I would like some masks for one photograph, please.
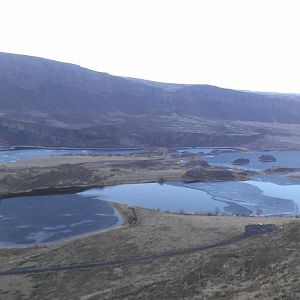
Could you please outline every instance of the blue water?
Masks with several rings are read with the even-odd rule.
[[[118,212],[113,208],[109,202],[98,200],[90,197],[84,198],[74,195],[69,195],[30,196],[4,199],[0,200],[0,247],[11,247],[16,246],[48,243],[73,237],[95,231],[112,228],[119,225],[122,221],[122,219]]]
[[[182,183],[179,185],[186,187],[204,191],[211,195],[213,199],[240,206],[250,211],[249,215],[255,215],[258,208],[262,215],[292,215],[296,213],[296,202],[295,202],[297,191],[299,192],[299,185],[295,186],[295,197],[287,197],[287,193],[271,193],[267,186],[268,182],[264,186],[262,182],[255,180],[241,182],[239,181],[217,182],[208,182]],[[235,209],[235,207],[227,212],[235,213]],[[286,186],[278,186],[279,189]],[[236,211],[238,213],[238,208]]]
[[[187,184],[180,184],[183,186],[196,189],[199,189],[208,193],[216,200],[223,201],[232,202],[252,211],[253,215],[259,208],[265,215],[272,214],[287,214],[292,215],[296,213],[299,206],[300,196],[300,182],[295,180],[290,179],[288,175],[280,174],[267,174],[267,175],[254,176],[253,180],[246,182],[213,182],[211,183],[203,182]],[[207,148],[202,151],[206,154],[203,158],[211,165],[221,166],[259,171],[275,167],[300,168],[300,151],[275,151],[239,152],[235,151],[216,155],[210,152],[216,148]],[[246,165],[240,166],[233,165],[232,162],[239,158],[246,158],[250,159],[250,163]],[[259,157],[264,154],[271,155],[276,158],[276,162],[260,162]],[[201,148],[191,148],[183,150],[193,153],[197,153],[201,152]],[[296,172],[293,174],[300,174]]]
[[[258,170],[256,171],[267,169],[273,167],[283,167],[296,168],[300,168],[300,151],[270,151],[266,152],[243,152],[225,153],[218,155],[210,155],[203,157],[209,164],[229,167],[233,167],[243,169]],[[232,161],[239,158],[246,158],[250,159],[250,163],[242,166],[238,166],[232,165]],[[264,154],[273,155],[276,159],[276,162],[260,162],[259,157]]]
[[[215,147],[182,147],[177,149],[177,152],[182,153],[186,152],[195,154],[203,152],[204,154],[208,154],[212,152],[214,150],[220,149],[225,150],[227,149],[228,150],[232,149],[233,151],[233,148],[229,148]]]
[[[137,149],[122,149],[118,148],[100,149],[94,148],[96,149],[33,149],[11,150],[0,150],[0,164],[11,163],[24,160],[41,157],[57,156],[74,155],[127,155],[139,152],[143,150]]]
[[[128,205],[165,211],[178,212],[183,211],[191,213],[211,213],[217,210],[221,213],[255,215],[258,209],[262,215],[293,215],[296,211],[296,205],[295,198],[299,192],[299,184],[294,190],[294,197],[291,196],[287,197],[288,190],[284,193],[268,193],[266,186],[259,185],[260,181],[253,180],[244,182],[235,181],[223,182],[196,182],[192,183],[172,182],[162,185],[155,183],[131,184],[126,184],[101,188],[95,188],[79,193],[78,196],[91,197],[101,200],[112,201]]]
[[[295,215],[300,204],[300,182],[282,174],[263,174],[243,182],[200,182],[192,183],[172,182],[162,185],[154,183],[136,184],[127,184],[110,187],[91,189],[76,195],[54,195],[3,199],[0,203],[0,247],[12,247],[18,245],[30,245],[38,243],[48,243],[103,229],[112,228],[120,223],[121,218],[107,201],[114,201],[134,206],[173,212],[183,211],[192,213],[201,212],[214,212],[217,208],[220,213],[232,214],[241,213],[254,215],[259,208],[262,215]],[[241,152],[225,153],[213,156],[210,152],[216,148],[190,148],[191,151],[199,151],[207,153],[204,157],[207,162],[211,164],[256,170],[263,170],[274,166],[300,168],[300,151]],[[120,154],[127,155],[141,150],[127,149],[93,149],[29,149],[25,150],[16,150],[0,151],[0,164],[38,157],[45,157],[53,155]],[[275,156],[278,161],[270,163],[261,163],[258,158],[263,154],[269,154]],[[243,166],[234,166],[230,163],[237,158],[250,158],[250,164]]]
[[[178,186],[174,186],[167,184],[161,185],[157,183],[146,183],[142,184],[126,184],[102,188],[101,189],[97,188],[87,190],[78,194],[78,195],[86,197],[92,197],[103,200],[112,201],[135,206],[153,209],[159,209],[165,211],[178,212],[182,211],[194,213],[197,212],[213,212],[215,208],[219,208],[221,212],[226,205],[226,204],[222,202],[214,200],[210,195],[203,191],[190,189]]]
[[[245,182],[259,189],[264,193],[262,194],[271,197],[275,197],[292,200],[299,208],[300,206],[300,184],[285,184],[285,185],[273,183],[274,182],[267,182],[252,180]]]
[[[265,175],[255,176],[252,181],[240,182],[236,181],[230,182],[171,183],[161,186],[153,184],[123,185],[94,190],[86,192],[87,194],[92,193],[93,196],[103,199],[149,208],[173,211],[176,212],[183,210],[190,212],[194,212],[198,211],[205,212],[212,211],[217,207],[221,212],[232,213],[242,213],[255,215],[258,210],[264,215],[294,215],[299,205],[300,193],[300,182],[291,180],[287,175],[279,174],[267,174]],[[259,171],[275,166],[280,167],[300,167],[300,151],[269,151],[267,152],[234,152],[215,155],[209,154],[203,157],[209,164],[248,169]],[[238,158],[250,158],[250,164],[243,166],[234,166],[230,163]],[[274,155],[277,160],[276,162],[264,163],[259,161],[259,157],[264,154]],[[189,148],[190,151],[198,151],[209,152],[212,148]],[[190,191],[197,190],[198,194]],[[189,189],[177,189],[180,187]],[[180,149],[181,152],[187,149]],[[173,184],[173,189],[169,186]]]

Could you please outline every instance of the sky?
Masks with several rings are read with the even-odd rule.
[[[133,77],[165,82],[200,84],[208,84],[237,89],[261,91],[300,93],[300,15],[300,0],[25,0],[0,0],[0,51],[37,56],[77,64],[91,69],[116,75]]]

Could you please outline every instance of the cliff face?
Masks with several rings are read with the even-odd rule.
[[[199,132],[175,131],[167,132],[163,127],[161,131],[142,131],[138,129],[134,132],[122,129],[121,127],[105,125],[85,128],[73,129],[46,126],[30,123],[23,123],[4,120],[0,120],[0,146],[11,145],[30,145],[50,147],[58,147],[62,146],[69,147],[143,147],[151,146],[156,147],[180,147],[189,146],[193,147],[210,145],[211,146],[237,146],[249,143],[264,136],[260,133],[244,133],[236,134],[232,133],[216,134],[212,134]]]
[[[224,124],[233,121],[246,121],[272,123],[300,124],[300,102],[284,96],[235,91],[204,85],[184,85],[159,83],[136,79],[119,77],[93,71],[77,66],[34,57],[0,53],[0,144],[15,144],[57,146],[138,146],[142,145],[163,146],[206,145],[233,145],[242,144],[261,137],[261,130],[241,130],[239,126]]]

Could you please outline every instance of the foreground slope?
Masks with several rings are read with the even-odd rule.
[[[168,84],[130,78],[119,77],[93,71],[74,65],[28,56],[0,53],[0,145],[16,145],[14,144],[53,146],[172,146],[197,145],[239,145],[253,142],[274,131],[281,134],[281,126],[296,126],[297,130],[292,130],[293,134],[299,131],[300,117],[300,102],[297,97],[290,97],[286,95],[256,93],[226,89],[205,85]],[[273,126],[279,124],[280,130]],[[273,127],[268,130],[268,123]]]
[[[137,224],[126,224],[117,230],[105,232],[46,247],[37,248],[0,250],[0,272],[16,268],[44,268],[48,266],[72,265],[116,260],[142,256],[148,256],[193,247],[210,245],[243,233],[245,225],[261,222],[283,225],[283,229],[273,233],[249,238],[231,245],[196,253],[144,261],[137,264],[117,264],[113,266],[104,266],[96,268],[31,274],[0,276],[0,299],[154,299],[298,299],[300,295],[299,285],[300,271],[300,224],[298,219],[284,218],[225,217],[193,216],[170,214],[136,208]],[[123,206],[119,206],[126,220],[130,220],[131,210]]]

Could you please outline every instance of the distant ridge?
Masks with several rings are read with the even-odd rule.
[[[89,147],[110,146],[177,145],[171,136],[178,134],[178,141],[186,133],[198,135],[197,142],[201,140],[199,134],[238,135],[245,135],[244,131],[222,127],[221,132],[215,122],[259,122],[277,124],[300,124],[300,102],[297,95],[292,95],[231,90],[207,85],[197,85],[164,83],[132,78],[120,77],[94,71],[75,65],[30,56],[0,53],[0,145],[11,145],[16,144],[50,146],[80,146],[85,145]],[[164,135],[172,131],[169,142],[164,140]],[[256,138],[262,132],[255,132]],[[212,143],[219,143],[212,137]],[[253,131],[245,133],[252,135]],[[203,137],[205,144],[207,138]],[[186,142],[190,142],[191,136]]]

